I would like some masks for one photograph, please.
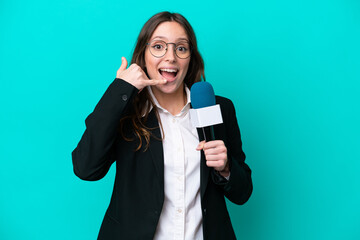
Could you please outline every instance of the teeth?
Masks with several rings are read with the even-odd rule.
[[[165,69],[160,69],[160,71],[173,72],[177,72],[177,70],[175,69],[169,69],[163,68]]]

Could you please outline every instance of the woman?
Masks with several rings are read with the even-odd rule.
[[[155,15],[147,21],[140,32],[130,65],[127,69],[127,60],[123,58],[115,80],[109,87],[93,111],[86,119],[86,129],[78,145],[72,154],[75,175],[85,180],[98,180],[105,176],[113,162],[116,162],[116,175],[112,197],[97,239],[236,239],[228,214],[224,197],[237,204],[244,204],[251,195],[252,189],[251,171],[244,162],[245,156],[242,150],[240,135],[233,104],[227,98],[215,97],[221,108],[224,123],[214,126],[215,135],[219,140],[206,142],[202,141],[203,137],[190,123],[189,114],[190,103],[189,88],[204,77],[204,63],[198,51],[194,32],[187,20],[181,14],[162,12]]]

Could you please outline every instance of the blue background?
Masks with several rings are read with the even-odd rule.
[[[250,200],[243,206],[228,204],[234,228],[239,239],[360,239],[360,176],[360,127],[360,2],[356,0],[307,0],[287,1],[283,0],[223,1],[138,1],[134,2],[81,0],[43,1],[0,0],[0,162],[0,239],[95,239],[110,198],[115,171],[113,167],[103,180],[96,182],[85,182],[75,177],[72,170],[71,155],[85,128],[84,121],[115,76],[123,55],[130,59],[138,33],[147,19],[159,11],[168,10],[182,13],[194,27],[205,63],[207,80],[213,84],[216,94],[231,98],[235,104],[248,164],[253,170],[254,191]]]

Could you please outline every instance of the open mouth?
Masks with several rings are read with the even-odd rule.
[[[170,81],[175,79],[177,75],[178,71],[177,69],[169,68],[162,68],[158,70],[160,71],[159,72],[165,79],[170,80]]]

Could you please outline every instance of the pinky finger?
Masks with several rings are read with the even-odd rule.
[[[166,80],[156,80],[150,79],[152,80],[146,80],[146,84],[149,85],[159,85],[164,84],[168,81]]]

